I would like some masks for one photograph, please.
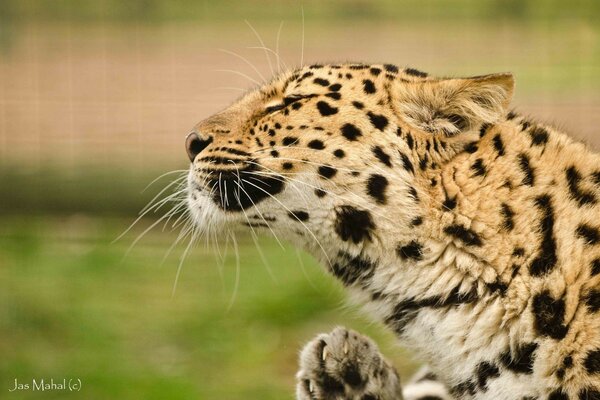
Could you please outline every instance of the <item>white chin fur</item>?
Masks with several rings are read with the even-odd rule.
[[[187,207],[193,222],[200,233],[211,232],[219,232],[230,222],[231,218],[216,205],[204,189],[198,189],[191,169],[188,175],[187,196]]]

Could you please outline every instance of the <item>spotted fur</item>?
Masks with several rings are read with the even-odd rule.
[[[199,123],[186,141],[191,164],[189,175],[189,209],[202,231],[230,226],[249,226],[288,239],[311,254],[363,304],[370,315],[383,322],[428,363],[434,379],[411,383],[403,390],[407,399],[469,399],[600,399],[600,157],[556,129],[532,121],[507,110],[513,91],[513,77],[508,73],[461,79],[439,79],[414,69],[401,69],[392,65],[334,64],[309,66],[285,73],[247,94],[225,110]],[[303,353],[298,395],[301,399],[401,399],[391,370],[371,344],[357,339],[348,344],[338,332],[310,343]],[[336,353],[336,363],[326,358]],[[429,395],[422,387],[434,387]]]

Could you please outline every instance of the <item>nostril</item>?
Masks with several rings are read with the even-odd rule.
[[[205,140],[202,140],[194,131],[187,136],[186,141],[186,149],[189,159],[193,162],[196,156],[209,145],[212,141],[212,136]]]

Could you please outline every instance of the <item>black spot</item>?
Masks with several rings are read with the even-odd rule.
[[[417,191],[414,187],[410,186],[408,190],[411,197],[418,202],[419,201],[419,197]]]
[[[319,175],[324,178],[328,179],[332,177],[337,173],[337,169],[333,167],[324,165],[319,167],[318,170]]]
[[[407,171],[413,174],[414,174],[414,167],[409,157],[403,153],[401,152],[399,152],[399,154],[403,164],[403,168]]]
[[[325,148],[325,147],[324,143],[321,140],[315,139],[308,143],[308,147],[312,149],[319,150],[321,150]]]
[[[508,231],[510,231],[514,229],[514,222],[513,218],[515,214],[514,213],[514,212],[508,204],[504,203],[502,203],[501,208],[501,213],[503,218],[502,227],[504,229]]]
[[[508,369],[516,373],[527,374],[533,374],[533,366],[535,358],[535,352],[538,347],[538,343],[519,344],[513,353],[510,348],[500,355],[500,362]]]
[[[493,145],[499,156],[503,156],[505,153],[505,149],[504,144],[502,138],[500,134],[496,134],[493,139]]]
[[[388,120],[385,116],[372,113],[373,112],[368,112],[368,116],[373,126],[382,131],[385,129],[388,124]]]
[[[568,331],[568,326],[564,326],[565,304],[564,299],[554,299],[548,290],[544,290],[533,298],[532,304],[532,308],[534,319],[534,327],[539,335],[546,336],[559,340],[564,338]]]
[[[411,225],[414,226],[420,226],[423,222],[423,218],[419,216],[417,217],[416,217],[411,221]]]
[[[288,216],[292,219],[300,221],[307,221],[309,219],[309,215],[307,212],[303,211],[290,211],[288,214]]]
[[[315,189],[315,191],[314,191],[316,196],[320,198],[324,197],[327,193],[323,190],[321,189]]]
[[[541,211],[542,215],[539,227],[542,234],[542,238],[538,254],[529,267],[529,271],[532,276],[541,276],[546,274],[554,268],[557,262],[556,247],[556,241],[554,235],[554,211],[551,199],[549,195],[540,195],[535,200],[536,207]]]
[[[334,93],[329,93],[325,94],[325,96],[331,98],[335,100],[340,100],[341,98],[341,94],[336,92],[332,92]]]
[[[332,265],[331,266],[331,272],[347,286],[353,285],[358,282],[363,286],[372,278],[376,265],[368,259],[361,257],[355,257],[345,252],[339,252]]]
[[[464,395],[473,396],[476,394],[476,386],[475,382],[469,380],[452,387],[450,390],[454,398],[463,398],[466,396]]]
[[[396,305],[388,318],[386,318],[386,323],[392,326],[397,333],[402,334],[406,326],[415,319],[422,308],[432,308],[437,309],[466,304],[471,304],[477,300],[477,294],[475,286],[469,292],[463,293],[460,292],[460,287],[456,286],[445,296],[438,295],[419,299],[415,298],[410,298],[403,300]]]
[[[312,81],[316,84],[322,86],[329,86],[330,84],[330,82],[328,80],[320,78],[316,78]]]
[[[580,238],[584,240],[587,245],[593,245],[597,244],[600,240],[600,234],[597,228],[591,226],[587,224],[579,224],[576,230],[576,235]]]
[[[476,142],[471,142],[467,144],[464,148],[464,152],[465,151],[472,154],[476,152],[478,149],[477,142],[475,141]]]
[[[533,186],[535,177],[534,176],[534,172],[531,166],[529,157],[525,154],[521,152],[518,157],[519,166],[524,174],[525,175],[522,182],[523,185]]]
[[[455,208],[457,204],[456,197],[452,198],[450,197],[446,197],[446,198],[442,204],[444,211],[449,211]]]
[[[285,162],[282,164],[282,168],[285,170],[288,170],[293,168],[293,164],[290,162]]]
[[[595,204],[597,200],[593,193],[583,190],[578,186],[581,180],[581,176],[574,166],[570,166],[566,171],[566,176],[567,182],[571,197],[578,202],[579,206],[583,206],[589,204]]]
[[[572,356],[568,356],[563,359],[563,361],[561,367],[557,369],[556,374],[559,379],[563,380],[566,373],[566,370],[572,367],[573,365],[573,361]]]
[[[393,166],[392,165],[390,160],[390,156],[382,150],[380,146],[375,146],[372,150],[375,156],[380,162],[389,167]]]
[[[384,67],[386,70],[387,71],[393,73],[397,73],[399,70],[397,66],[390,64],[385,64]]]
[[[276,131],[273,129],[269,129],[268,134],[270,136],[274,136],[276,135]]]
[[[294,102],[291,106],[293,110],[297,110],[301,108],[302,107],[302,103],[300,102]]]
[[[591,311],[596,312],[600,310],[600,290],[593,289],[586,295],[584,299],[587,306],[588,306]]]
[[[449,235],[461,241],[466,245],[471,246],[481,246],[482,242],[479,236],[473,231],[459,224],[453,224],[455,225],[450,225],[444,228],[444,232]]]
[[[592,260],[591,265],[591,275],[594,276],[600,274],[600,258],[595,258],[597,259]]]
[[[488,362],[481,362],[476,368],[477,382],[482,391],[487,391],[487,386],[488,380],[500,376],[500,372],[497,366]]]
[[[356,244],[367,239],[370,239],[371,233],[375,226],[370,213],[365,210],[361,210],[351,206],[341,206],[336,212],[336,222],[335,231],[343,241],[351,241]]]
[[[379,68],[373,67],[371,68],[370,69],[370,73],[375,76],[377,76],[383,71]]]
[[[385,196],[385,192],[388,185],[388,180],[384,176],[377,174],[372,174],[367,181],[367,194],[374,198],[379,204],[385,204],[386,200]]]
[[[336,149],[333,153],[335,157],[339,158],[343,158],[345,156],[345,152],[341,149]]]
[[[345,383],[354,388],[359,388],[365,386],[366,382],[361,375],[357,365],[353,364],[346,364],[343,368],[342,372],[342,376]]]
[[[549,400],[569,400],[569,399],[566,393],[564,393],[561,389],[557,389],[555,390],[549,394],[548,399]]]
[[[319,101],[317,104],[317,107],[319,111],[322,116],[328,116],[336,114],[338,112],[338,108],[330,106],[327,102],[323,101]],[[298,103],[293,103],[296,104]]]
[[[419,165],[420,169],[424,171],[427,167],[428,161],[429,161],[428,156],[427,154],[424,154],[422,159],[419,160]]]
[[[402,246],[398,246],[396,251],[399,257],[404,260],[408,259],[417,260],[421,260],[423,255],[423,246],[419,243],[413,240],[409,244]]]
[[[516,247],[513,251],[512,255],[517,257],[521,257],[524,256],[525,252],[525,250],[521,247]]]
[[[365,93],[370,94],[376,93],[376,89],[373,81],[366,79],[367,80],[363,80],[363,89]]]
[[[532,146],[533,145],[537,146],[544,145],[548,142],[549,135],[546,129],[545,129],[541,127],[534,127],[529,133],[531,137],[532,142]]]
[[[507,117],[506,115],[507,120],[511,120],[515,118],[517,115],[514,111],[510,111],[507,115]]]
[[[297,137],[288,137],[290,136],[286,137],[282,140],[282,144],[285,146],[289,146],[298,144],[299,140]]]
[[[413,150],[414,146],[414,140],[411,134],[409,133],[407,133],[406,136],[406,142],[409,148],[409,149]]]
[[[429,75],[426,73],[413,68],[408,68],[404,69],[404,72],[409,75],[425,78]]]
[[[278,151],[274,150],[273,149],[270,153],[272,157],[276,158],[280,156],[279,155]]]
[[[505,294],[508,289],[508,285],[507,284],[503,282],[498,278],[496,281],[487,284],[488,289],[493,292],[498,293],[502,296],[506,295]]]
[[[486,134],[488,130],[491,126],[491,124],[487,123],[483,123],[480,128],[479,134],[480,138],[483,138]]]
[[[359,128],[358,128],[352,124],[347,123],[342,126],[341,131],[343,136],[347,139],[351,141],[355,141],[360,136],[362,136],[362,133]]]
[[[361,102],[357,101],[353,101],[352,103],[354,107],[358,109],[362,109],[364,108],[364,104]]]
[[[342,86],[341,84],[337,83],[338,84],[334,84],[330,86],[329,85],[329,90],[332,91],[336,92],[340,90]]]
[[[486,167],[483,163],[483,159],[479,158],[471,165],[470,169],[474,172],[473,176],[481,176],[485,175],[486,171]]]
[[[579,394],[579,400],[600,400],[600,391],[590,388],[584,388],[586,389],[581,390]]]

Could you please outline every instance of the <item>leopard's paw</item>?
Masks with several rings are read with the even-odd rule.
[[[338,327],[328,334],[320,334],[305,346],[300,355],[300,370],[297,375],[298,382],[297,389],[297,398],[303,400],[355,399],[360,400],[402,400],[400,381],[395,369],[384,359],[376,345],[372,340],[353,331]]]

